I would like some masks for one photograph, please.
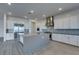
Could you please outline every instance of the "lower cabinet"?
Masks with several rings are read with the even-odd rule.
[[[67,43],[68,43],[68,40],[66,35],[59,34],[60,38],[60,42]]]
[[[63,40],[64,40],[64,43],[69,43],[69,39],[70,39],[69,35],[62,35],[64,34],[61,35]]]
[[[77,46],[79,46],[79,35],[77,38]]]
[[[56,34],[52,34],[52,40],[58,41],[62,41],[61,36],[62,35]]]
[[[77,46],[78,45],[77,42],[78,44],[78,40],[77,36],[73,35],[68,35],[70,36],[69,43],[70,44]]]
[[[79,36],[75,35],[71,35],[59,34],[53,34],[52,36],[53,40],[65,43],[77,46],[79,46]]]

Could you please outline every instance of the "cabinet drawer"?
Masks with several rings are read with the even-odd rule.
[[[70,37],[69,43],[70,41],[70,44],[78,46],[78,36],[72,35]]]

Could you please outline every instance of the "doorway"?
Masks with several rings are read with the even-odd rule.
[[[34,35],[36,32],[36,22],[32,22],[32,29],[31,31]]]
[[[14,39],[20,41],[20,34],[24,34],[24,24],[14,24]]]

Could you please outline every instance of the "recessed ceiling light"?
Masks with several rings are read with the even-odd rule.
[[[12,15],[12,13],[10,12],[8,12],[8,15]]]
[[[58,8],[59,11],[63,10],[61,9],[63,8]]]
[[[32,13],[34,13],[34,10],[29,11]]]
[[[11,5],[11,3],[8,3],[8,5]]]
[[[31,10],[31,12],[30,10],[28,14],[33,14],[34,12],[34,10]]]

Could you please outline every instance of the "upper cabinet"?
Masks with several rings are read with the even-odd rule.
[[[69,29],[70,28],[70,24],[69,19],[66,15],[61,15],[61,16],[54,19],[54,25],[55,23],[54,28],[55,29]]]
[[[56,16],[54,18],[54,22],[55,26],[54,24],[54,29],[79,29],[79,10],[74,11],[72,13],[72,11],[68,13],[64,13]]]
[[[70,27],[70,23],[69,18],[68,19],[67,17],[62,19],[63,21],[62,25],[63,25],[62,29],[69,29]]]
[[[61,29],[63,27],[62,23],[63,23],[61,19],[56,19],[58,20],[54,20],[54,29]]]
[[[71,17],[70,18],[70,29],[79,29],[78,23],[77,19],[78,21],[77,16],[73,16]]]

